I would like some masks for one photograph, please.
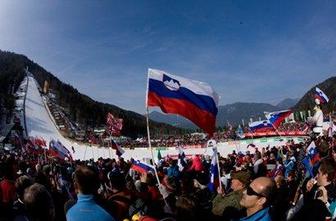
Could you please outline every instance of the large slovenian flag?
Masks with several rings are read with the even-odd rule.
[[[163,112],[180,115],[190,120],[209,134],[212,135],[215,129],[216,117],[218,110],[218,94],[206,83],[188,79],[170,74],[159,70],[149,69],[148,72],[148,83],[147,102],[147,106],[159,106]]]
[[[266,130],[273,129],[273,127],[269,120],[265,120],[261,121],[257,121],[249,123],[249,129],[253,132],[261,131]]]
[[[282,122],[288,117],[289,117],[292,112],[291,110],[284,110],[280,111],[273,112],[267,113],[265,113],[266,118],[268,119],[273,126],[277,128],[281,123]]]
[[[322,90],[317,87],[316,86],[315,93],[315,98],[319,99],[321,103],[327,103],[329,102],[329,98],[328,97]]]

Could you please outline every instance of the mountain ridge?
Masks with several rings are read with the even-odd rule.
[[[298,99],[286,98],[278,103],[277,105],[273,105],[266,103],[239,102],[236,102],[231,104],[221,105],[218,107],[217,122],[217,126],[220,127],[227,126],[228,122],[233,125],[242,124],[242,120],[243,118],[245,123],[249,122],[250,118],[253,118],[253,120],[258,120],[260,116],[264,120],[264,111],[274,111],[291,108],[295,105]],[[184,128],[190,128],[195,129],[196,127],[193,123],[188,120],[183,118],[176,115],[170,115],[164,114],[156,111],[150,112],[150,119],[160,122],[162,122],[173,125],[177,125]]]

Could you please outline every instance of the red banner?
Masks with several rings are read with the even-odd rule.
[[[264,132],[246,133],[244,134],[246,138],[247,137],[258,137],[279,136],[305,136],[308,134],[304,131],[282,131],[278,132],[274,131],[267,131],[269,132]]]
[[[114,136],[120,136],[121,131],[123,127],[123,119],[119,118],[115,118],[111,113],[108,113],[107,118],[107,123],[106,121],[108,133]]]

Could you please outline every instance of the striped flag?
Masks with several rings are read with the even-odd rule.
[[[277,128],[287,117],[289,117],[292,112],[291,110],[281,110],[283,111],[278,111],[274,112],[266,113],[265,114],[266,117],[273,126]]]
[[[320,158],[317,147],[316,146],[314,141],[312,141],[310,145],[307,147],[306,151],[306,155],[304,159],[302,160],[302,164],[303,164],[307,172],[308,170],[310,177],[314,177],[314,168],[317,167],[320,160]]]
[[[315,98],[317,98],[323,105],[323,103],[327,103],[329,102],[329,98],[328,97],[322,90],[317,87],[315,89]]]
[[[132,163],[131,169],[132,169],[140,173],[146,173],[152,171],[150,172],[154,172],[154,167],[151,165],[145,163],[138,160],[134,161]]]
[[[111,137],[111,144],[112,150],[113,148],[116,152],[116,155],[120,157],[125,151],[123,150],[121,146],[119,146]]]
[[[211,160],[210,171],[210,182],[208,186],[209,190],[212,192],[216,192],[218,185],[219,187],[219,182],[218,178],[219,178],[217,162],[217,148],[215,147],[213,147],[213,152]]]
[[[249,123],[249,130],[253,132],[259,132],[267,130],[273,129],[273,127],[269,120],[265,120],[261,121],[257,121]]]
[[[60,141],[56,141],[52,139],[49,143],[49,148],[48,152],[51,156],[64,160],[66,158],[72,160],[72,157],[70,152]]]
[[[148,72],[147,106],[152,107],[156,106],[166,113],[177,114],[188,119],[204,130],[211,136],[215,130],[216,118],[218,110],[218,94],[206,83],[184,78],[182,77],[173,75],[159,70],[149,69]]]

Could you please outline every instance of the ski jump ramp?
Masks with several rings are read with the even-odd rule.
[[[64,137],[60,133],[57,128],[53,118],[48,109],[46,102],[40,93],[38,84],[31,74],[28,74],[28,84],[25,105],[25,115],[27,131],[27,135],[33,137],[37,136],[43,138],[49,145],[50,139],[58,140],[72,152],[71,147],[73,146],[76,152],[71,154],[74,159],[88,160],[92,158],[96,160],[100,157],[107,158],[117,158],[114,150],[110,148],[91,146],[83,144],[79,144]],[[253,143],[259,148],[271,145],[269,146],[281,145],[285,144],[288,139],[294,139],[295,142],[301,142],[304,138],[291,138],[284,137],[280,138],[265,138],[250,140],[235,141],[219,143],[217,145],[219,153],[224,156],[230,153],[234,150],[244,152],[248,150],[247,148],[248,144]],[[151,153],[148,147],[132,149],[124,148],[125,152],[122,156],[125,160],[132,158],[142,160],[151,158]],[[211,148],[191,148],[189,149],[184,149],[185,155],[196,155],[194,154],[207,155],[213,154]],[[163,158],[167,155],[177,155],[178,151],[175,147],[171,148],[159,147]],[[154,146],[154,156],[157,157],[157,148]],[[251,149],[252,153],[255,150]]]

